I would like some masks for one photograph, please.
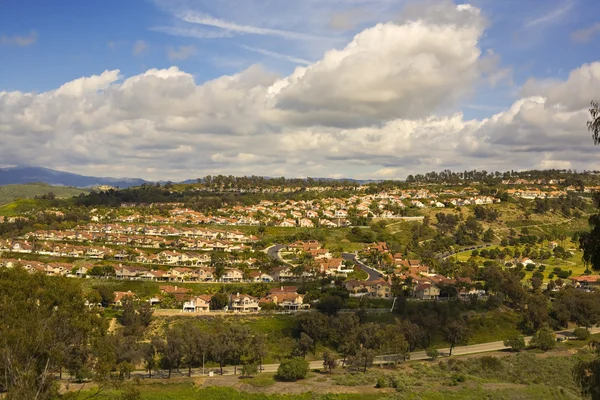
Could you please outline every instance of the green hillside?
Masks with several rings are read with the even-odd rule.
[[[56,198],[67,198],[78,195],[81,193],[89,193],[89,189],[83,189],[72,187],[53,186],[43,183],[31,183],[29,184],[19,184],[0,186],[0,205],[13,202],[19,199],[32,198],[39,196],[47,195],[50,192],[54,194]]]

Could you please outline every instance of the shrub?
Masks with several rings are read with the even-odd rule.
[[[278,368],[276,377],[280,380],[287,381],[294,381],[305,378],[309,371],[309,364],[304,358],[298,357],[294,357],[282,361]]]
[[[491,356],[484,356],[479,359],[479,360],[481,364],[481,368],[484,370],[491,371],[497,371],[501,370],[503,366],[502,362],[499,358]]]
[[[573,334],[578,340],[585,340],[589,338],[590,336],[590,332],[588,329],[579,327],[581,328],[578,328],[574,329]]]
[[[504,340],[504,345],[511,348],[514,351],[520,351],[524,349],[525,347],[525,343],[524,338],[518,335],[514,335]]]
[[[533,271],[535,268],[535,264],[527,264],[526,269],[528,271]]]
[[[389,379],[386,377],[380,377],[377,379],[376,388],[385,388],[389,387]]]
[[[540,328],[534,335],[530,342],[530,346],[534,348],[538,348],[545,351],[552,349],[556,346],[556,336],[554,332],[548,328]]]
[[[433,348],[429,348],[426,350],[426,354],[431,360],[435,360],[439,355],[439,351],[437,349]]]

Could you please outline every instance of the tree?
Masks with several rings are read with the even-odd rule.
[[[160,339],[155,337],[149,342],[144,344],[142,348],[142,357],[144,361],[146,369],[149,373],[149,378],[152,378],[152,371],[157,367],[159,359],[158,349],[160,345]]]
[[[534,348],[538,348],[545,351],[552,349],[556,346],[556,336],[552,330],[548,328],[540,328],[534,335],[530,342],[530,346]]]
[[[254,335],[250,340],[249,350],[248,351],[248,355],[253,363],[257,364],[262,371],[262,360],[267,356],[268,352],[267,348],[266,339],[264,335]]]
[[[304,358],[298,357],[293,358],[285,359],[280,364],[278,368],[276,377],[280,380],[285,381],[289,381],[293,382],[305,378],[309,371],[309,364]]]
[[[304,358],[305,358],[307,353],[310,351],[314,354],[316,345],[314,340],[308,335],[306,333],[302,332],[299,339],[298,338],[297,347],[298,351],[300,355]]]
[[[433,348],[429,348],[426,350],[426,354],[432,361],[439,357],[439,352],[437,349]]]
[[[579,340],[585,340],[589,338],[590,336],[590,331],[586,328],[579,327],[575,329],[574,328],[573,335]]]
[[[36,273],[32,274],[20,268],[0,268],[0,371],[0,391],[7,391],[6,399],[48,399],[56,394],[57,387],[51,373],[68,363],[78,360],[76,369],[83,367],[80,356],[89,355],[89,343],[105,334],[105,327],[101,319],[84,304],[85,299],[78,283],[67,278],[51,277]],[[87,363],[88,357],[83,362],[86,368],[92,368]]]
[[[183,336],[186,335],[179,330],[171,328],[165,331],[165,340],[159,341],[157,347],[161,355],[160,362],[161,367],[168,370],[168,378],[170,378],[173,369],[178,369],[180,366],[183,358],[184,342]]]
[[[590,232],[584,232],[580,235],[579,240],[580,247],[583,251],[583,259],[585,263],[591,265],[592,270],[600,270],[600,192],[596,192],[593,197],[594,203],[598,213],[591,215],[588,220],[591,229]]]
[[[464,320],[460,319],[454,319],[447,322],[442,331],[445,339],[450,343],[450,347],[449,356],[451,356],[453,348],[458,344],[466,344],[468,340],[469,336],[469,331],[467,326]]]
[[[230,349],[229,350],[229,356],[233,362],[234,366],[234,375],[238,374],[237,373],[237,366],[241,363],[241,358],[245,356],[248,352],[248,347],[250,335],[248,327],[241,325],[231,325],[226,329],[225,333],[228,337]]]
[[[335,315],[344,307],[344,303],[343,299],[339,296],[333,295],[325,295],[318,301],[317,308],[322,312],[329,315]]]
[[[515,334],[504,340],[504,346],[509,347],[514,351],[520,351],[524,349],[525,347],[525,342],[523,337],[517,334]]]
[[[221,375],[223,375],[223,367],[225,362],[230,354],[230,342],[229,337],[227,331],[221,330],[216,334],[211,336],[210,349],[210,353],[213,360],[219,364],[220,370]]]
[[[242,376],[249,377],[258,373],[258,367],[255,363],[249,362],[250,363],[246,363],[242,366],[241,371]]]
[[[228,306],[229,302],[229,297],[226,293],[220,292],[215,294],[211,297],[210,304],[210,308],[213,310],[221,310]]]
[[[589,343],[590,348],[594,351],[596,356],[594,359],[587,361],[581,361],[573,368],[572,372],[574,379],[580,388],[582,396],[591,396],[592,400],[600,400],[600,346],[599,342],[593,341]]]
[[[348,364],[351,369],[355,371],[361,371],[365,373],[370,366],[372,366],[375,356],[374,351],[366,348],[362,348],[356,352],[356,354],[348,358]]]
[[[191,372],[192,368],[199,366],[205,359],[209,349],[209,338],[207,334],[201,330],[197,324],[191,321],[188,321],[179,327],[183,341],[182,346],[183,363],[188,369],[188,376],[191,376]]]
[[[587,122],[588,130],[592,133],[592,137],[595,145],[600,145],[600,106],[598,102],[592,100],[591,104],[591,108],[589,109],[591,120]]]
[[[335,369],[338,365],[338,363],[333,353],[328,350],[326,350],[323,354],[323,367],[331,373],[333,369]]]

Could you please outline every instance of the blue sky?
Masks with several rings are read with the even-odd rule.
[[[119,69],[119,78],[109,83],[113,85],[152,69],[162,70],[174,66],[190,75],[198,88],[205,82],[236,74],[258,64],[267,73],[283,79],[293,73],[296,67],[309,66],[322,59],[325,52],[334,49],[343,50],[355,36],[379,23],[404,24],[419,18],[430,24],[463,24],[444,20],[445,16],[429,13],[438,4],[457,6],[449,1],[418,2],[383,0],[307,0],[294,2],[287,0],[245,0],[151,1],[135,0],[75,1],[3,0],[0,7],[0,92],[49,92],[70,81]],[[600,2],[591,0],[472,0],[471,5],[481,10],[481,20],[476,23],[485,25],[478,34],[476,47],[482,52],[477,67],[482,76],[470,78],[467,90],[455,99],[436,104],[427,114],[446,118],[460,111],[465,121],[483,119],[504,111],[524,96],[523,87],[530,80],[535,79],[537,90],[542,93],[547,85],[567,81],[570,73],[585,64],[596,62],[600,53]],[[322,169],[308,169],[305,173],[362,175],[382,171],[403,174],[408,167],[401,166],[405,160],[383,161],[371,154],[356,154],[350,166],[311,160]],[[391,115],[377,111],[349,124],[354,128],[383,124],[393,120],[424,118],[424,113]],[[283,128],[317,126],[319,131],[335,135],[330,124],[317,121],[297,123],[297,118],[292,122],[281,123]],[[437,168],[450,163],[437,158],[433,161],[421,156],[417,169]],[[218,163],[191,165],[190,169],[199,173],[213,171]],[[76,165],[38,158],[50,166],[74,169]],[[89,160],[91,172],[103,172],[103,164],[98,160]],[[157,174],[140,165],[138,172],[151,178]],[[226,148],[204,156],[219,159],[217,155],[228,153]],[[232,172],[241,173],[247,171],[238,165],[230,165]],[[216,134],[218,131],[193,131],[186,134]],[[225,158],[249,154],[238,149]],[[273,121],[260,121],[260,126],[272,128]],[[359,166],[364,159],[373,160],[367,167]],[[335,154],[325,154],[327,159],[336,160]],[[172,174],[178,174],[182,166],[172,169]],[[335,129],[349,128],[336,122]],[[352,78],[359,81],[364,77],[359,74]],[[89,143],[90,138],[75,138]],[[398,46],[406,45],[398,37]],[[380,122],[372,118],[384,115]],[[563,166],[569,160],[560,159]],[[86,161],[83,155],[78,162]],[[281,172],[291,171],[282,167]]]

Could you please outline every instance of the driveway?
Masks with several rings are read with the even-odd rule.
[[[352,253],[342,253],[342,258],[345,260],[351,261],[360,267],[364,271],[369,275],[367,281],[373,281],[377,280],[381,278],[380,273],[361,262],[357,258],[356,254]]]

